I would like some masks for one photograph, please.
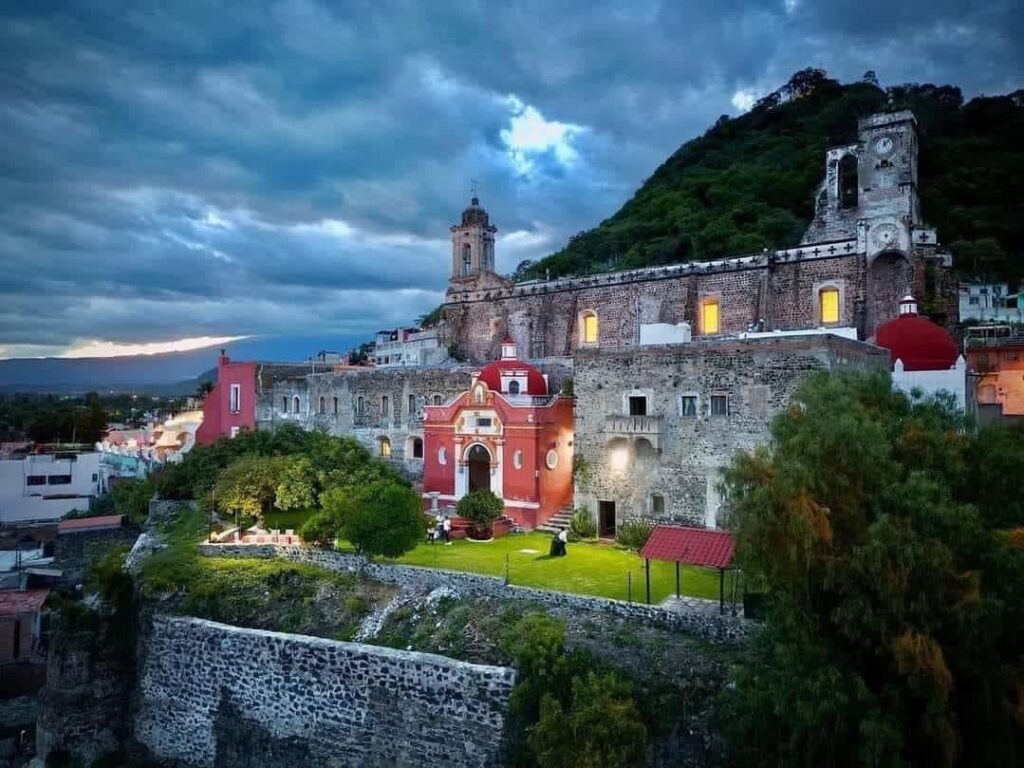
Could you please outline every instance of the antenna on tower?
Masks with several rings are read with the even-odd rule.
[[[478,198],[478,181],[475,179],[471,179],[471,192],[473,199]]]

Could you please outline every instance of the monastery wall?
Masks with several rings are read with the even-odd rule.
[[[138,679],[134,720],[134,739],[160,761],[182,766],[240,768],[257,762],[265,768],[306,765],[461,767],[480,768],[497,764],[508,700],[515,681],[514,669],[471,664],[433,655],[261,630],[244,629],[193,618],[157,617],[153,618]]]
[[[715,526],[720,500],[716,487],[720,471],[738,449],[750,449],[768,439],[771,418],[786,407],[802,380],[815,371],[851,368],[888,370],[889,359],[886,350],[838,336],[815,334],[741,340],[699,341],[680,345],[582,352],[576,358],[575,392],[578,405],[574,448],[586,468],[577,478],[576,506],[588,508],[598,518],[599,528],[607,528],[611,521],[601,520],[602,510],[618,525],[629,518],[656,518],[699,525]],[[630,396],[644,398],[645,416],[630,416]],[[692,408],[684,407],[683,398],[691,398]]]

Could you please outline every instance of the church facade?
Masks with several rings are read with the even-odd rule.
[[[786,406],[802,379],[816,370],[889,369],[889,353],[872,343],[879,328],[896,316],[901,298],[911,293],[948,324],[957,320],[957,286],[950,273],[951,260],[921,216],[917,190],[917,136],[914,115],[903,110],[860,120],[858,142],[827,151],[822,182],[814,193],[815,217],[799,246],[726,259],[554,280],[513,283],[495,273],[496,227],[475,196],[452,230],[450,281],[438,334],[441,347],[457,349],[463,362],[401,368],[310,372],[294,367],[261,369],[257,385],[257,425],[267,429],[286,422],[358,438],[374,453],[401,465],[430,494],[451,505],[473,488],[488,487],[504,499],[507,514],[528,529],[541,524],[560,507],[571,503],[589,510],[605,535],[632,516],[717,525],[722,508],[716,489],[721,470],[735,451],[767,440],[770,419]],[[492,375],[505,364],[536,372],[545,382],[543,396],[510,390],[512,378]]]

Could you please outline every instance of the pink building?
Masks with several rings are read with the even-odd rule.
[[[569,397],[549,393],[548,382],[538,369],[518,359],[515,342],[507,338],[502,344],[502,359],[489,364],[475,377],[470,388],[449,403],[425,408],[424,435],[424,491],[428,498],[435,492],[439,501],[451,503],[475,490],[490,490],[504,501],[506,515],[528,530],[542,524],[572,501],[573,403]]]
[[[203,401],[203,421],[196,433],[196,441],[201,444],[210,444],[222,437],[233,437],[242,429],[256,429],[256,386],[257,364],[253,362],[231,362],[225,351],[221,350],[217,370],[217,383]]]

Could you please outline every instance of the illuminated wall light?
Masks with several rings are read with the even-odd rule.
[[[620,446],[611,450],[610,455],[610,462],[611,468],[615,471],[624,471],[629,466],[629,449],[625,446]]]

